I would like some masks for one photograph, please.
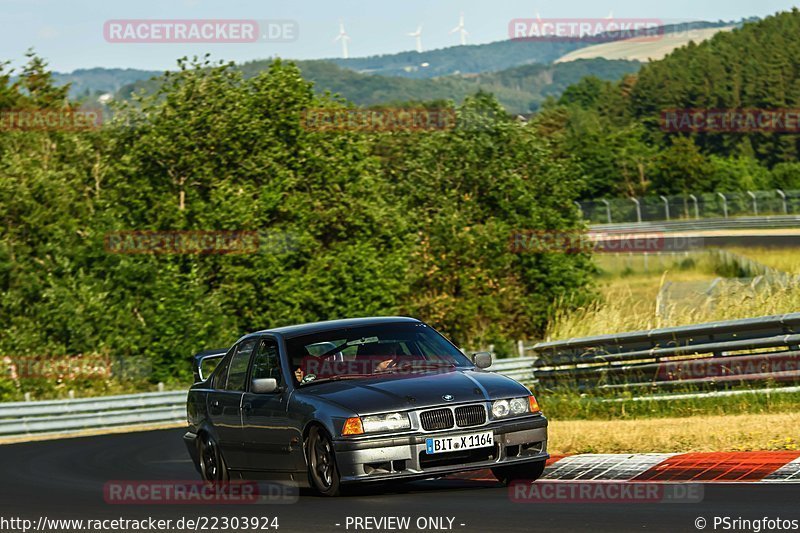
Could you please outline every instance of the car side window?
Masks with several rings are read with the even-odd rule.
[[[233,391],[244,391],[246,381],[249,362],[253,351],[256,345],[257,339],[249,339],[240,343],[232,357],[230,363],[228,370],[228,377],[225,389]]]
[[[279,387],[283,385],[278,344],[274,339],[265,338],[261,340],[253,362],[253,367],[251,375],[252,379],[275,378]]]
[[[212,388],[217,389],[224,389],[226,382],[227,382],[228,372],[230,365],[230,357],[225,357],[214,370],[214,376],[212,380]]]

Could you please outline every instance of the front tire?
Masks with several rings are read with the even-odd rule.
[[[546,465],[546,461],[538,461],[538,462],[492,468],[493,475],[502,483],[507,485],[515,481],[527,481],[532,482],[538,479],[543,473]]]
[[[199,440],[199,452],[200,470],[203,480],[213,484],[222,484],[229,482],[229,473],[219,447],[215,440],[205,432]]]
[[[314,426],[310,431],[306,443],[306,448],[309,480],[312,487],[322,496],[336,496],[340,494],[340,480],[333,447],[331,440],[321,428]]]

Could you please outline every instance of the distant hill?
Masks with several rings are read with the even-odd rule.
[[[79,69],[69,73],[52,73],[57,86],[71,83],[70,96],[76,99],[84,99],[93,98],[106,93],[116,93],[125,86],[135,82],[148,79],[163,74],[163,71],[153,71],[133,69],[105,68],[93,68],[89,69]]]
[[[533,64],[548,64],[565,57],[596,47],[595,40],[571,42],[507,40],[479,45],[456,46],[419,53],[415,51],[348,59],[331,58],[324,60],[361,73],[414,78],[428,78],[459,74],[474,74],[499,71],[518,66]],[[664,36],[653,43],[679,41],[681,45],[687,42],[681,36],[698,34],[702,30],[731,26],[731,22],[694,21],[685,23],[664,25],[662,29]],[[601,54],[587,55],[585,58],[603,57],[607,59],[638,59],[634,57],[620,57]],[[606,44],[612,47],[622,41],[612,41]],[[615,32],[606,33],[610,40],[614,38]],[[678,37],[670,38],[672,33],[677,33]],[[573,59],[584,58],[576,55]]]
[[[604,80],[617,80],[625,74],[638,71],[641,64],[635,61],[611,61],[603,59],[592,59],[553,65],[527,65],[496,72],[473,75],[455,75],[429,79],[414,79],[357,73],[326,61],[302,61],[296,62],[304,77],[315,84],[315,90],[319,93],[330,92],[344,97],[355,104],[364,106],[415,101],[450,100],[460,102],[467,96],[481,90],[492,92],[510,113],[529,113],[537,110],[543,101],[549,96],[558,97],[567,86],[575,83],[585,76],[592,75]],[[141,80],[120,89],[118,95],[121,99],[129,98],[133,92],[156,90],[157,80]],[[269,68],[271,61],[264,60],[246,63],[239,66],[246,76],[253,76]]]
[[[554,62],[596,58],[646,60],[651,52],[636,54],[624,52],[631,43],[614,42],[602,45],[594,45],[590,42],[563,42],[507,40],[479,45],[456,46],[419,53],[412,51],[361,58],[342,59],[334,58],[317,61],[302,61],[309,75],[322,87],[328,86],[333,90],[339,86],[341,75],[318,65],[322,63],[332,64],[353,72],[401,78],[424,79],[452,76],[467,76],[498,72],[522,66],[549,64]],[[58,84],[72,83],[71,97],[85,99],[94,98],[104,93],[114,93],[125,87],[142,82],[162,72],[131,69],[112,69],[95,68],[78,70],[68,74],[54,73]],[[728,22],[696,22],[664,26],[664,33],[693,33],[708,28],[715,29],[732,25]],[[506,94],[505,101],[514,108],[527,110],[529,97],[522,95]],[[354,101],[372,103],[373,99],[357,88],[351,87],[341,93],[361,93]],[[396,93],[410,92],[416,94],[418,90],[405,87],[390,91],[392,100]],[[600,72],[589,72],[605,79],[613,79],[613,75]],[[251,63],[255,69],[268,61],[256,61]],[[674,40],[667,35],[661,41],[665,43]],[[383,84],[374,80],[369,85],[377,87]],[[376,95],[378,101],[386,101],[387,97]],[[524,93],[528,92],[526,88],[514,86]],[[451,98],[457,99],[460,92],[456,91]],[[609,65],[598,64],[601,70]],[[329,74],[323,75],[323,69]]]
[[[517,66],[538,63],[548,64],[567,53],[584,47],[592,43],[574,42],[538,42],[506,40],[486,44],[457,46],[421,52],[409,51],[399,53],[347,59],[331,58],[325,60],[347,69],[362,73],[415,78],[428,78],[458,74],[473,74],[498,71]]]

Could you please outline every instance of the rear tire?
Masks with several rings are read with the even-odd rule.
[[[546,461],[537,461],[539,462],[528,463],[517,465],[498,467],[491,469],[494,476],[502,483],[507,485],[515,481],[527,481],[532,482],[538,479],[543,473],[546,465]]]
[[[199,452],[200,470],[203,480],[213,484],[223,484],[229,482],[229,472],[221,453],[219,446],[213,438],[208,433],[203,433],[199,439]]]
[[[312,487],[319,494],[323,496],[337,496],[341,493],[339,473],[331,440],[319,426],[313,426],[310,431],[306,443],[306,452],[309,480]]]

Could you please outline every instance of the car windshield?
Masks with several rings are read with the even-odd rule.
[[[437,332],[425,324],[417,323],[392,323],[339,329],[287,339],[287,348],[296,382],[305,385],[322,381],[342,379],[355,379],[384,374],[447,371],[461,367],[473,367],[472,362]]]

